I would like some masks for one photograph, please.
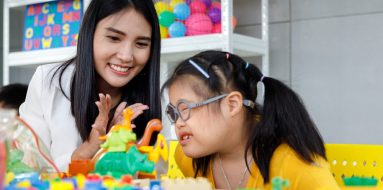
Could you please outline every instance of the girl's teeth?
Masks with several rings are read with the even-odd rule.
[[[112,65],[111,63],[112,70],[113,69],[120,72],[126,72],[130,69],[128,68],[120,67],[116,65]]]
[[[183,136],[183,140],[189,139],[189,136]]]

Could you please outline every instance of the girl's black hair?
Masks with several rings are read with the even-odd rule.
[[[138,138],[142,137],[147,123],[150,119],[157,118],[161,118],[160,91],[159,82],[160,78],[159,74],[160,64],[160,36],[158,19],[152,0],[92,0],[84,15],[79,33],[77,49],[77,53],[75,57],[67,61],[56,70],[52,78],[57,74],[59,74],[60,87],[62,92],[71,102],[71,111],[75,119],[76,125],[83,141],[87,140],[91,130],[91,126],[94,122],[98,114],[98,109],[94,102],[98,100],[98,75],[94,67],[93,40],[96,27],[99,21],[111,15],[127,9],[134,9],[143,15],[146,20],[150,23],[152,29],[151,44],[151,52],[148,62],[141,72],[128,83],[123,89],[121,101],[126,101],[130,104],[137,103],[141,103],[149,105],[150,109],[134,120],[135,125],[139,127],[133,128]],[[64,72],[70,64],[75,64],[75,72],[71,82],[70,98],[64,91],[62,85],[62,77]],[[156,132],[151,140],[151,145],[155,142],[157,134]],[[109,114],[113,116],[115,108]]]
[[[207,94],[196,93],[206,98],[234,91],[239,91],[245,99],[256,101],[255,100],[258,95],[257,88],[257,84],[261,79],[265,87],[264,101],[263,106],[257,105],[253,109],[246,107],[246,125],[250,135],[246,146],[246,150],[251,150],[252,156],[262,175],[265,183],[270,181],[269,171],[271,158],[276,148],[284,142],[288,145],[305,161],[309,163],[314,162],[315,156],[320,156],[326,159],[324,145],[324,143],[315,125],[310,117],[298,95],[283,83],[270,77],[264,77],[260,70],[253,64],[248,63],[238,56],[230,53],[219,51],[204,51],[180,63],[175,69],[173,74],[164,84],[161,91],[170,86],[182,77],[187,76],[192,76],[201,80],[192,80],[203,84],[198,84],[208,89]],[[195,172],[195,177],[199,174],[206,176],[212,156],[209,156],[193,159],[193,164]],[[211,77],[207,78],[188,61],[192,60],[207,73]],[[247,161],[247,151],[245,151],[245,158]]]

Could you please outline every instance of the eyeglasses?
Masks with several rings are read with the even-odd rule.
[[[216,96],[204,101],[196,103],[190,103],[185,100],[179,100],[176,106],[173,106],[173,105],[169,103],[166,108],[166,113],[169,119],[172,123],[175,123],[180,117],[183,121],[187,121],[190,117],[190,115],[191,109],[205,105],[209,104],[213,102],[221,99],[227,96],[229,94],[225,94],[217,96]]]

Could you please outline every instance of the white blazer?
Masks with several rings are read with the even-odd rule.
[[[60,64],[49,64],[40,66],[37,68],[30,82],[25,102],[21,105],[19,110],[21,118],[25,120],[35,131],[39,136],[49,151],[54,162],[62,172],[67,172],[68,164],[70,163],[72,152],[83,142],[76,127],[74,118],[71,113],[70,102],[60,90],[58,78],[58,73],[55,77],[51,84],[51,79],[55,70]],[[62,86],[67,96],[70,97],[70,87],[74,69],[74,65],[70,65],[66,70],[62,78]]]

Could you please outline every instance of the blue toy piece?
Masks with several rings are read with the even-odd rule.
[[[173,22],[175,23],[171,24],[168,30],[170,37],[180,37],[185,36],[186,30],[186,28],[184,24],[180,22]]]

